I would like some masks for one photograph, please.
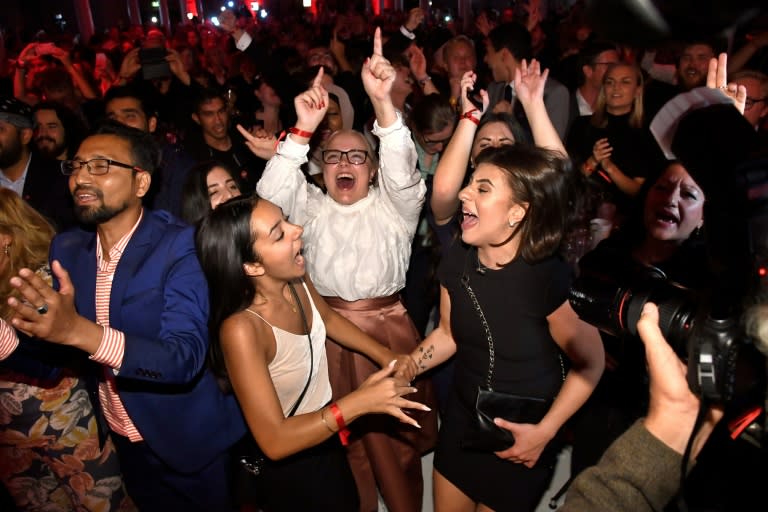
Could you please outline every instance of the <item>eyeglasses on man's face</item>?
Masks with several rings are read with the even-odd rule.
[[[67,176],[71,175],[77,172],[85,165],[90,175],[98,176],[107,174],[112,166],[128,169],[138,172],[146,172],[139,167],[110,159],[102,158],[95,158],[87,161],[75,160],[65,160],[60,163],[62,173]]]
[[[765,102],[768,98],[768,97],[758,98],[753,98],[747,97],[745,101],[745,109],[747,110],[751,109],[754,105],[758,103]]]
[[[368,157],[368,152],[364,150],[353,149],[348,151],[334,150],[324,150],[322,153],[323,162],[327,164],[337,164],[341,162],[342,157],[346,156],[348,163],[354,165],[360,165],[366,162]]]

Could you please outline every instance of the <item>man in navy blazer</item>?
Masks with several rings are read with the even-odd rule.
[[[194,250],[193,230],[166,213],[142,209],[141,199],[147,193],[158,152],[149,134],[117,123],[107,123],[82,143],[73,161],[65,166],[78,218],[83,224],[95,226],[95,231],[75,230],[56,236],[51,249],[52,269],[58,283],[56,291],[26,269],[11,280],[27,301],[10,301],[17,312],[12,323],[17,329],[55,344],[72,346],[86,352],[97,364],[93,403],[100,405],[119,455],[128,492],[142,511],[197,510],[230,510],[227,480],[228,448],[245,433],[244,421],[234,398],[221,392],[212,374],[206,370],[208,302],[207,286]]]

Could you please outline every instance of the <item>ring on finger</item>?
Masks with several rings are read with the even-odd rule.
[[[48,311],[49,309],[47,303],[44,302],[42,305],[36,308],[37,313],[41,315],[45,315]]]

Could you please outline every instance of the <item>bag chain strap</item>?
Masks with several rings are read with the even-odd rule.
[[[488,390],[493,391],[492,386],[492,377],[495,364],[495,355],[494,344],[492,334],[482,309],[478,301],[476,296],[469,283],[469,277],[466,271],[466,260],[465,262],[465,267],[461,279],[461,283],[468,294],[479,317],[487,338],[489,347],[489,366],[486,381],[486,386]]]

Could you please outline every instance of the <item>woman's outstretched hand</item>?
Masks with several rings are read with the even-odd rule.
[[[296,128],[302,131],[309,132],[314,132],[324,118],[328,107],[329,96],[327,91],[323,85],[323,68],[321,67],[308,90],[298,95],[294,100],[294,104],[297,117]],[[304,139],[299,134],[298,139]],[[300,140],[296,142],[304,142]]]
[[[543,102],[545,86],[549,72],[548,68],[542,71],[540,64],[536,59],[532,59],[529,65],[524,58],[515,71],[514,81],[515,87],[515,94],[524,106],[530,104],[534,101],[539,100]]]
[[[462,115],[477,109],[480,111],[478,118],[482,116],[487,111],[489,103],[489,99],[487,91],[485,89],[481,89],[479,93],[482,103],[482,109],[478,109],[469,99],[469,94],[474,88],[478,77],[474,71],[468,71],[461,77],[460,88],[460,95]]]
[[[376,28],[374,36],[373,53],[369,59],[363,64],[361,76],[365,90],[372,102],[389,100],[391,91],[396,75],[396,71],[389,61],[383,55],[383,47],[380,28]]]
[[[355,393],[359,393],[368,413],[381,413],[388,414],[398,419],[402,422],[413,426],[417,428],[421,428],[417,421],[406,414],[402,409],[416,409],[424,411],[430,411],[429,407],[418,402],[407,400],[403,396],[413,393],[417,390],[401,379],[393,377],[396,370],[395,359],[389,365],[368,377],[362,384]]]

